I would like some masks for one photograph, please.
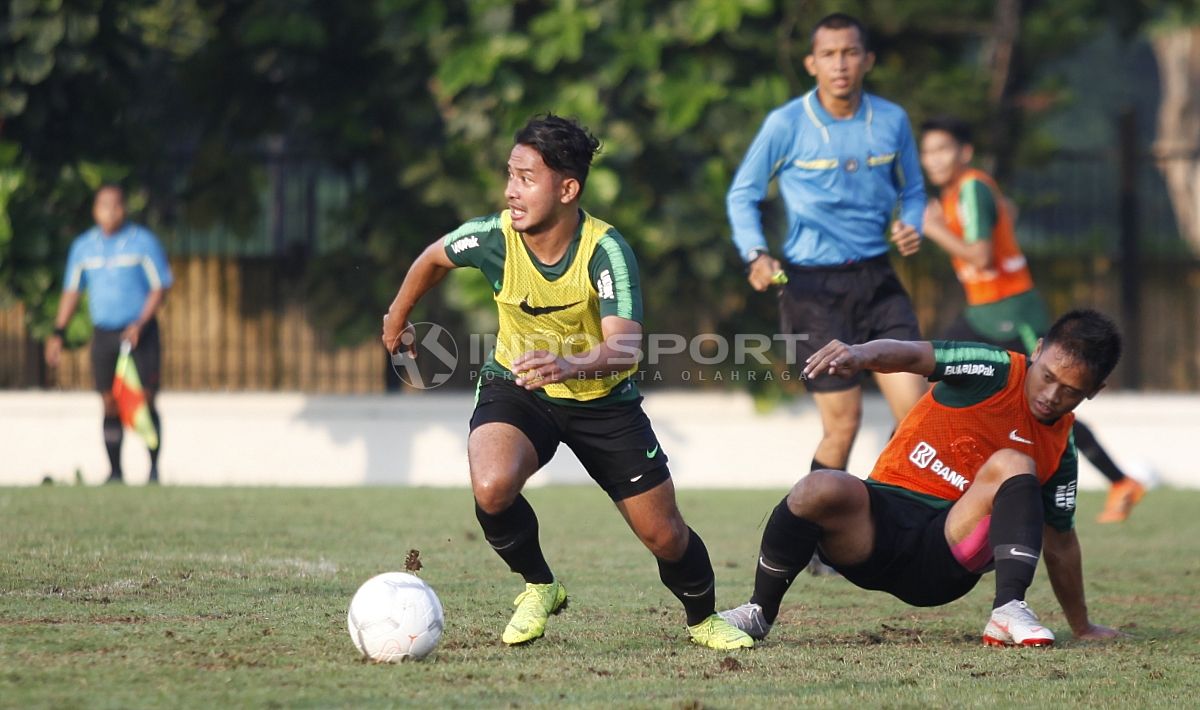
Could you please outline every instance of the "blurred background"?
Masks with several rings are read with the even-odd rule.
[[[956,113],[972,121],[981,158],[1019,208],[1018,235],[1053,314],[1086,304],[1115,315],[1127,336],[1128,350],[1112,384],[1126,390],[1200,391],[1200,10],[1196,2],[1097,0],[925,0],[842,2],[744,0],[366,1],[244,0],[6,0],[0,4],[0,388],[89,390],[86,308],[67,329],[74,350],[56,372],[46,371],[40,348],[52,329],[69,242],[91,225],[91,193],[104,181],[126,186],[132,218],[159,234],[177,277],[162,314],[165,391],[285,391],[342,394],[403,391],[377,341],[378,321],[420,248],[466,219],[502,209],[502,171],[514,130],[537,111],[576,116],[605,143],[588,183],[583,206],[620,229],[640,259],[648,331],[682,333],[775,333],[773,297],[751,293],[730,240],[723,198],[740,159],[767,111],[812,87],[801,63],[812,24],[830,11],[848,11],[868,23],[878,60],[866,88],[906,107],[915,126],[931,114]],[[929,243],[916,258],[893,260],[909,288],[926,334],[935,335],[961,309],[962,294],[944,253]],[[476,273],[461,269],[414,314],[459,334],[495,332],[490,289]],[[749,388],[762,400],[800,392],[795,382],[715,382],[677,376],[698,366],[683,360],[661,363],[664,386]],[[463,367],[451,387],[473,385]]]

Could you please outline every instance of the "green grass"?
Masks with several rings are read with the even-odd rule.
[[[656,567],[598,488],[536,488],[527,494],[539,514],[547,556],[572,593],[571,609],[551,620],[547,637],[525,648],[507,649],[498,639],[520,584],[480,538],[467,490],[371,488],[329,490],[49,487],[0,491],[0,707],[505,707],[962,706],[1189,707],[1200,694],[1200,492],[1154,491],[1124,526],[1099,526],[1090,522],[1101,502],[1100,494],[1082,495],[1080,524],[1093,620],[1130,631],[1131,637],[1109,645],[1074,642],[1041,572],[1028,598],[1061,641],[1049,650],[986,649],[979,642],[990,604],[991,577],[964,599],[937,609],[913,609],[886,595],[857,590],[843,580],[802,577],[791,591],[774,635],[757,649],[729,655],[687,644],[680,606],[658,582]],[[424,576],[444,602],[447,624],[442,644],[430,661],[389,666],[360,661],[345,630],[345,609],[357,585],[375,573],[402,568],[408,549],[420,549]],[[719,604],[732,606],[748,597],[762,517],[782,494],[778,491],[680,492],[683,513],[705,538],[717,570]]]

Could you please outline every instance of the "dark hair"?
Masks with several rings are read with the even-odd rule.
[[[920,132],[921,136],[931,131],[941,131],[947,133],[960,145],[969,145],[973,144],[970,126],[964,121],[952,115],[940,115],[925,120],[920,126]]]
[[[1120,359],[1122,347],[1122,338],[1114,322],[1102,313],[1091,309],[1075,309],[1061,316],[1052,326],[1043,341],[1043,350],[1052,344],[1057,345],[1064,353],[1087,366],[1094,377],[1093,386],[1097,387],[1103,383],[1111,373]]]
[[[547,166],[559,174],[579,181],[581,190],[585,184],[593,156],[599,151],[601,143],[574,119],[565,118],[549,113],[534,116],[515,134],[514,143],[531,146],[539,153]]]
[[[857,19],[847,14],[838,12],[830,14],[819,20],[814,26],[810,35],[810,53],[815,46],[816,33],[822,28],[835,30],[839,29],[856,28],[865,51],[871,51],[869,34],[865,26]]]

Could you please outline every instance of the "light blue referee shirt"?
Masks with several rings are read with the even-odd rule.
[[[856,262],[886,253],[891,218],[899,198],[901,221],[921,231],[926,197],[910,121],[901,106],[865,92],[855,116],[842,120],[834,119],[820,104],[815,89],[771,112],[745,155],[727,195],[727,208],[735,245],[744,260],[752,250],[768,248],[761,221],[760,203],[767,197],[770,180],[777,179],[787,213],[787,233],[783,245],[783,259],[795,265],[828,266]]]
[[[87,288],[90,315],[94,326],[111,330],[122,329],[137,319],[151,290],[169,288],[173,279],[164,251],[156,237],[144,227],[127,222],[111,236],[105,236],[100,227],[93,227],[76,238],[70,248],[63,291],[78,291]]]

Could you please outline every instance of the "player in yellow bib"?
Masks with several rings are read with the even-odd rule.
[[[687,525],[677,507],[666,456],[656,438],[631,375],[636,371],[642,333],[637,264],[626,242],[613,227],[585,213],[578,204],[599,142],[575,122],[550,114],[532,119],[517,133],[507,166],[506,210],[494,215],[472,220],[430,245],[412,265],[384,319],[382,339],[390,354],[413,346],[403,338],[413,306],[453,268],[479,268],[492,286],[499,313],[497,344],[491,359],[481,370],[468,445],[470,473],[477,518],[490,545],[527,584],[501,637],[512,646],[542,637],[548,617],[565,607],[568,594],[541,553],[536,514],[521,492],[526,481],[551,459],[560,443],[565,443],[608,494],[635,533],[657,559],[661,582],[684,604],[691,641],[715,649],[747,648],[754,640],[715,614],[715,577],[704,542]]]

